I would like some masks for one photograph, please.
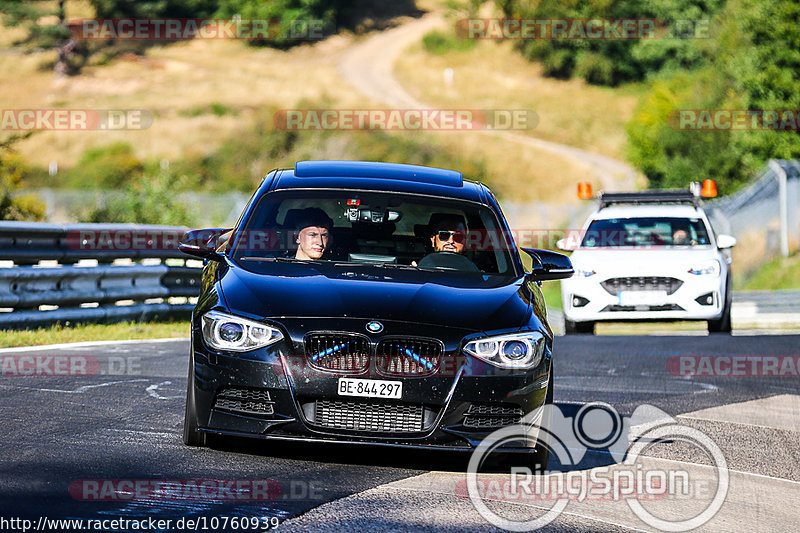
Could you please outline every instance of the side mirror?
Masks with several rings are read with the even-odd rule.
[[[562,238],[556,242],[556,247],[561,250],[566,251],[574,251],[576,248],[575,244],[566,238]]]
[[[178,246],[179,250],[184,253],[205,259],[218,261],[222,261],[222,256],[216,251],[219,245],[218,241],[221,236],[233,230],[230,228],[212,228],[206,229],[191,230],[185,233]]]
[[[731,248],[736,245],[737,241],[735,237],[729,235],[723,234],[717,235],[717,247],[720,249],[727,249]]]
[[[573,267],[569,258],[562,254],[546,250],[527,248],[521,248],[532,258],[533,264],[532,270],[529,275],[536,281],[541,281],[563,279],[571,277],[574,273]]]

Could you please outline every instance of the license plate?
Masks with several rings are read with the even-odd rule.
[[[365,379],[347,378],[339,378],[338,385],[338,395],[380,398],[400,399],[402,396],[402,382],[396,381]]]
[[[623,291],[618,293],[619,305],[627,306],[638,305],[663,305],[666,301],[667,294],[666,291]]]

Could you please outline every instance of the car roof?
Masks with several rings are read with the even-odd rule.
[[[464,180],[459,171],[424,166],[390,163],[359,161],[303,161],[296,164],[294,169],[278,169],[266,177],[264,185],[271,190],[300,189],[325,189],[334,188],[422,194],[467,200],[486,204],[488,200],[484,186],[476,181]],[[269,180],[271,174],[273,179]]]
[[[590,218],[593,220],[600,219],[633,218],[638,217],[663,217],[694,218],[703,217],[703,210],[687,204],[658,204],[636,205],[626,205],[616,204],[596,211]]]

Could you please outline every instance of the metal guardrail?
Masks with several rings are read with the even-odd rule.
[[[194,305],[188,302],[174,303],[170,299],[196,297],[199,293],[201,268],[187,264],[188,256],[178,251],[177,245],[187,228],[181,227],[122,224],[72,224],[66,225],[20,222],[0,222],[0,259],[9,266],[0,267],[0,310],[0,329],[36,327],[61,322],[109,322],[125,320],[144,320],[159,317],[189,314]],[[86,266],[78,262],[89,259],[96,261],[96,266]]]

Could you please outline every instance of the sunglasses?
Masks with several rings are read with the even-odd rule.
[[[460,243],[464,242],[465,238],[465,233],[461,231],[458,232],[452,231],[441,230],[437,232],[437,236],[439,240],[444,242],[448,241],[452,236],[454,243]]]

